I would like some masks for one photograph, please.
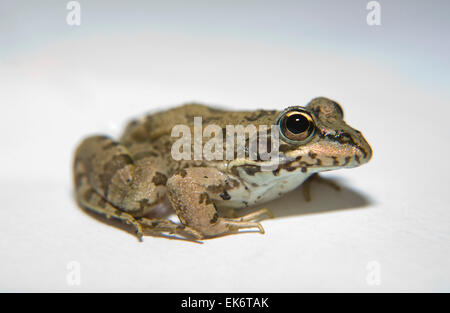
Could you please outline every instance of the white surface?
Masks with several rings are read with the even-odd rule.
[[[227,292],[364,291],[450,291],[450,211],[448,203],[449,181],[449,80],[448,2],[418,2],[413,5],[408,1],[382,2],[382,26],[367,26],[365,1],[348,1],[342,4],[330,1],[270,3],[221,1],[207,2],[198,1],[180,2],[167,6],[157,3],[130,2],[82,1],[82,26],[70,27],[65,24],[65,1],[47,1],[35,7],[25,1],[2,1],[0,5],[0,41],[1,165],[0,291],[220,291]],[[326,96],[341,102],[349,124],[362,131],[374,150],[373,160],[363,167],[325,174],[345,187],[341,193],[317,184],[312,189],[313,202],[305,203],[300,189],[268,204],[278,217],[263,222],[267,235],[245,234],[206,241],[203,245],[180,241],[147,237],[141,244],[131,234],[101,222],[77,208],[72,198],[71,156],[76,145],[83,136],[93,133],[119,134],[126,120],[140,114],[193,100],[239,109],[264,108],[273,109],[306,102],[317,96]],[[72,261],[80,262],[81,285],[67,285],[67,264]],[[380,265],[381,285],[369,285],[367,265],[374,261]]]

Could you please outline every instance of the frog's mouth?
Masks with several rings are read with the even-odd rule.
[[[335,158],[339,164],[335,164],[342,167],[356,167],[369,162],[372,156],[372,151],[371,147],[360,131],[353,128],[351,132],[344,131],[332,133],[326,133],[322,132],[319,136],[322,140],[326,140],[330,144],[321,144],[322,148],[330,148],[331,151],[323,152],[323,155],[328,155],[332,158]]]
[[[307,149],[302,149],[290,151],[287,155],[280,153],[280,157],[276,160],[278,163],[278,168],[273,172],[275,173],[284,170],[291,172],[301,169],[301,173],[310,173],[333,170],[341,168],[350,168],[357,167],[368,162],[372,155],[372,150],[365,140],[364,143],[367,145],[363,147],[357,144],[351,144],[329,143],[325,145],[320,142],[308,145]],[[274,162],[260,165],[263,171],[266,164],[266,169],[272,169]]]
[[[274,171],[280,168],[287,167],[289,167],[289,164],[292,164],[292,162],[295,162],[295,158],[290,157],[285,155],[284,153],[281,153],[274,157],[266,161],[260,161],[258,165],[260,166],[261,171]]]

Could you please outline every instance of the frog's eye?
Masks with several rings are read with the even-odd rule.
[[[299,144],[307,142],[313,136],[315,128],[315,124],[314,120],[311,115],[307,112],[299,109],[295,109],[283,113],[278,119],[278,123],[282,137],[287,141],[295,144]]]

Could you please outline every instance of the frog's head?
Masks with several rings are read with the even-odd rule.
[[[294,169],[301,167],[304,172],[310,169],[315,172],[347,167],[355,167],[368,162],[372,155],[372,149],[361,133],[361,132],[349,126],[343,119],[343,111],[339,104],[327,98],[320,97],[312,100],[306,107],[296,106],[288,107],[278,115],[276,122],[279,128],[280,138],[280,154],[288,161],[281,167]]]

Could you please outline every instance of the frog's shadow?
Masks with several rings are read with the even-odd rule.
[[[307,201],[304,196],[302,186],[272,201],[259,205],[235,211],[238,216],[242,216],[248,213],[264,208],[270,209],[273,213],[275,219],[301,215],[324,213],[334,211],[365,208],[373,203],[369,196],[346,185],[344,179],[327,178],[327,180],[339,186],[340,190],[338,191],[325,184],[313,182],[310,189],[311,200]],[[102,222],[127,232],[133,232],[133,228],[117,220],[113,219],[108,220],[103,216],[85,209],[81,209],[87,214]],[[153,218],[169,218],[173,219],[174,211],[166,204],[154,214],[150,214],[146,217]],[[170,239],[185,240],[177,236],[165,235],[159,235]],[[250,229],[241,232],[255,232]]]
[[[340,187],[339,191],[326,184],[315,182],[311,183],[310,193],[311,201],[306,200],[304,195],[302,186],[286,194],[281,197],[261,205],[256,206],[252,208],[248,208],[240,212],[239,215],[248,213],[257,209],[268,208],[273,212],[275,219],[293,216],[324,213],[334,211],[365,208],[371,205],[373,201],[369,196],[345,184],[345,180],[334,178],[327,178],[326,180]]]

